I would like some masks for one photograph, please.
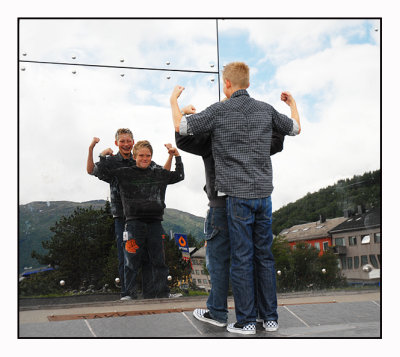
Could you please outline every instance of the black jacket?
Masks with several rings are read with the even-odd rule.
[[[180,156],[175,157],[175,171],[168,171],[159,167],[149,167],[145,169],[138,168],[137,166],[125,167],[118,167],[106,160],[101,160],[97,165],[99,177],[113,177],[117,179],[122,201],[124,213],[127,221],[132,220],[139,220],[147,222],[158,220],[162,220],[165,206],[165,193],[167,185],[176,183],[184,179],[184,173],[183,164]]]

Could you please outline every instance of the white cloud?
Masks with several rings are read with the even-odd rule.
[[[261,49],[265,52],[265,56],[259,59],[259,65],[268,60],[274,65],[278,66],[288,61],[315,53],[326,46],[332,36],[336,37],[340,34],[344,34],[348,37],[366,35],[365,25],[365,21],[359,20],[341,19],[343,20],[327,19],[273,19],[265,20],[262,19],[258,20],[225,21],[221,23],[221,30],[233,36],[239,33],[248,33],[249,41]],[[371,22],[370,29],[375,25]]]

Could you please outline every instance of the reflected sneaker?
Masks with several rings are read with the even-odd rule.
[[[124,301],[133,300],[131,296],[127,295],[128,296],[124,296],[119,299],[122,301]]]
[[[263,324],[263,328],[264,326],[265,330],[270,332],[277,331],[279,327],[279,326],[277,321],[266,321]]]
[[[255,323],[248,323],[243,325],[236,322],[236,323],[232,324],[234,323],[229,324],[227,328],[228,331],[233,333],[244,334],[248,335],[249,334],[256,334],[256,327]]]
[[[169,298],[176,298],[184,296],[180,293],[176,293],[174,294],[170,293],[168,297]]]
[[[204,322],[220,327],[224,327],[227,326],[227,323],[221,322],[216,320],[212,318],[209,312],[209,310],[201,309],[195,309],[193,312],[193,316],[197,319]]]

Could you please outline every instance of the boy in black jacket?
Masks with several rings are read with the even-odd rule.
[[[126,222],[124,236],[125,276],[131,277],[125,281],[127,291],[132,298],[136,298],[136,275],[142,264],[143,255],[147,249],[149,259],[153,269],[153,283],[156,297],[160,298],[169,297],[169,290],[167,282],[168,268],[165,263],[162,241],[162,235],[164,231],[161,224],[165,206],[165,193],[167,185],[176,183],[184,179],[184,171],[181,158],[176,148],[169,149],[169,153],[175,156],[176,171],[170,171],[157,167],[150,166],[153,153],[152,145],[147,141],[140,141],[134,146],[133,155],[137,166],[125,167],[117,167],[109,164],[107,160],[100,160],[97,167],[100,174],[115,177],[118,181]]]

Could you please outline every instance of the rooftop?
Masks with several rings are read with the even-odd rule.
[[[345,231],[353,231],[357,230],[368,229],[376,227],[380,227],[381,223],[381,214],[380,209],[375,208],[370,210],[360,214],[360,213],[353,215],[347,218],[341,223],[330,230],[329,233],[337,233]]]
[[[299,241],[309,239],[313,239],[324,238],[329,236],[329,231],[339,225],[347,219],[344,217],[337,217],[337,218],[322,220],[317,221],[293,226],[285,229],[278,234],[282,236],[289,242]]]

